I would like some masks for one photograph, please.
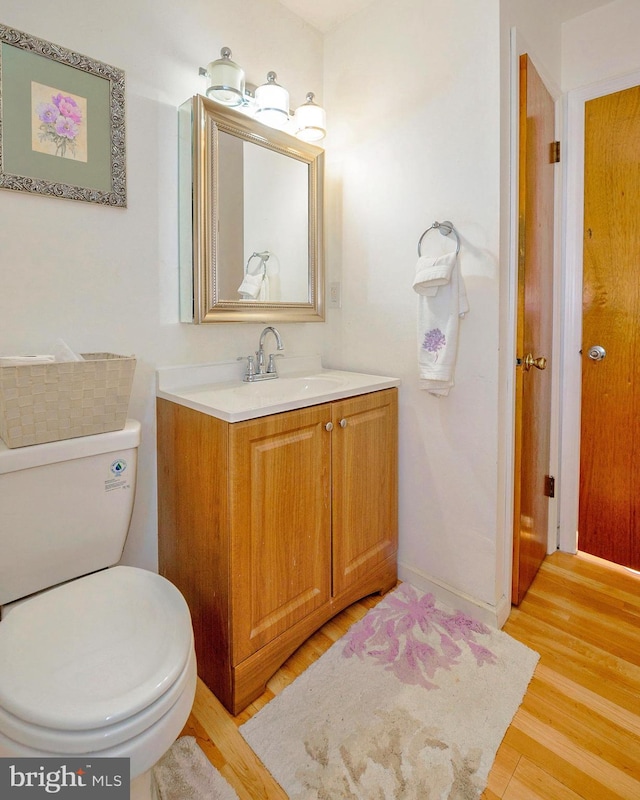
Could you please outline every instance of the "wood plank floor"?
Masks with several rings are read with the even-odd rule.
[[[503,630],[538,651],[542,656],[522,704],[508,729],[493,766],[482,800],[640,800],[640,575],[587,555],[554,554],[547,558],[521,606],[513,611]],[[195,735],[205,753],[235,789],[241,800],[286,800],[287,795],[270,776],[236,729],[323,653],[339,637],[381,599],[375,595],[351,606],[318,631],[287,661],[269,683],[268,691],[238,717],[231,717],[200,681],[193,710],[183,734]]]

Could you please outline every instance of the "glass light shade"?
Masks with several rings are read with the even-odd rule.
[[[245,74],[243,69],[230,59],[231,53],[230,48],[221,48],[221,58],[210,63],[207,68],[209,79],[209,86],[206,91],[207,96],[213,100],[229,107],[239,106],[243,103],[245,87]]]
[[[325,110],[314,101],[314,94],[311,92],[307,94],[306,103],[298,107],[295,112],[294,122],[296,130],[295,135],[302,140],[309,142],[318,141],[324,138],[326,134],[326,115]]]
[[[267,82],[258,87],[255,93],[256,109],[255,116],[259,121],[276,128],[282,128],[287,124],[289,117],[289,93],[285,88],[276,83],[277,74],[270,71],[267,76]]]

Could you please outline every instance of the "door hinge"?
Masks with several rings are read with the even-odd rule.
[[[555,141],[551,143],[550,150],[550,163],[560,163],[560,141]]]
[[[555,477],[553,476],[546,475],[544,485],[544,495],[550,498],[555,498]]]

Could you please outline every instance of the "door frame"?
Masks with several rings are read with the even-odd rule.
[[[562,167],[565,190],[563,204],[564,232],[562,302],[562,364],[560,400],[560,458],[558,482],[560,488],[559,507],[558,549],[571,553],[577,552],[580,466],[580,435],[582,364],[580,353],[582,342],[583,243],[584,185],[584,117],[586,101],[640,85],[640,69],[614,78],[608,78],[568,92],[564,99],[565,134],[562,141],[562,151],[566,154]]]

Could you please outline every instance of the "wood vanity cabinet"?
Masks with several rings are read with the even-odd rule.
[[[266,682],[284,661],[308,636],[344,607],[373,592],[389,590],[396,582],[397,522],[397,389],[393,388],[242,422],[230,423],[163,399],[157,399],[158,435],[159,571],[181,590],[190,606],[195,636],[199,675],[233,715],[238,713],[265,689]]]

